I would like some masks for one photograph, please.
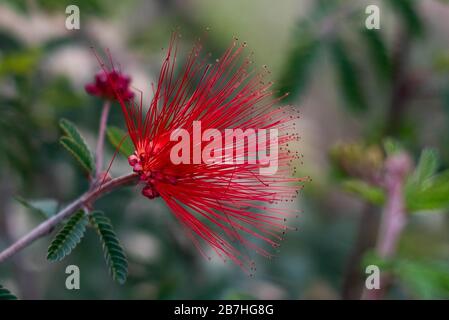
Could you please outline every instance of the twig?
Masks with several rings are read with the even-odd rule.
[[[393,68],[392,75],[392,88],[391,99],[386,121],[385,135],[394,136],[398,135],[399,130],[401,126],[404,114],[406,110],[408,100],[413,91],[412,84],[409,77],[410,74],[408,68],[408,59],[410,52],[411,37],[405,30],[399,30],[392,56],[392,64]]]
[[[110,109],[111,104],[109,100],[106,100],[104,103],[100,120],[98,138],[95,157],[96,159],[96,176],[97,180],[101,177],[103,162],[103,153],[105,134],[107,124],[108,116]]]
[[[396,251],[400,236],[406,223],[407,217],[403,192],[405,179],[411,168],[411,161],[409,157],[406,153],[401,153],[390,157],[386,160],[384,182],[387,195],[387,201],[383,212],[376,248],[376,252],[379,257],[383,259],[388,259],[393,257]],[[381,288],[369,290],[365,289],[361,299],[378,299],[382,298],[386,291],[388,284],[388,276],[384,275],[381,278]]]
[[[345,270],[342,287],[342,299],[359,299],[363,292],[364,284],[366,275],[361,272],[361,264],[365,253],[375,247],[376,243],[376,239],[378,232],[377,228],[372,227],[380,225],[380,219],[381,215],[378,211],[376,207],[370,204],[366,204],[361,214],[360,220],[358,224],[356,240],[355,245],[349,257]]]
[[[133,173],[110,180],[106,182],[100,187],[88,191],[72,202],[51,218],[43,222],[6,249],[0,253],[0,263],[1,263],[26,247],[38,239],[50,233],[60,222],[69,217],[86,204],[88,203],[92,203],[100,197],[109,192],[122,186],[137,183],[138,179],[137,175]]]

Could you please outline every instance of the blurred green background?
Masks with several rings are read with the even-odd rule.
[[[385,298],[449,298],[449,176],[445,170],[449,168],[449,3],[436,0],[352,0],[226,0],[133,0],[120,2],[101,0],[0,0],[0,250],[45,219],[14,200],[18,196],[28,199],[55,199],[62,204],[82,193],[88,187],[81,170],[59,144],[59,119],[65,117],[77,124],[90,146],[94,148],[102,101],[86,94],[83,87],[100,68],[89,46],[99,49],[109,48],[122,69],[132,77],[134,86],[149,94],[151,81],[155,81],[163,56],[161,48],[167,46],[172,30],[178,28],[182,35],[181,44],[185,52],[207,27],[211,29],[204,41],[206,50],[218,55],[231,43],[233,35],[247,42],[258,66],[267,65],[279,93],[290,92],[285,102],[296,105],[301,111],[300,130],[304,163],[298,175],[310,175],[314,180],[306,186],[298,205],[303,212],[298,221],[299,231],[289,234],[276,258],[271,260],[255,256],[258,273],[251,279],[238,268],[218,260],[206,261],[183,234],[161,200],[148,201],[133,189],[124,189],[102,198],[97,204],[111,219],[129,257],[129,279],[123,287],[110,280],[96,234],[91,231],[69,257],[58,263],[47,262],[45,256],[51,237],[41,239],[12,259],[0,265],[0,283],[22,299],[219,299],[323,299],[360,298],[365,278],[364,265],[373,259],[380,218],[385,201],[382,189],[371,182],[392,149],[407,153],[420,171],[412,171],[410,180],[429,166],[423,185],[407,201],[408,220],[395,255],[389,262],[377,261],[394,275]],[[68,31],[65,27],[65,7],[70,4],[78,4],[81,14],[81,30]],[[81,290],[70,291],[65,288],[65,267],[71,264],[79,265],[81,272]],[[380,30],[367,30],[365,8],[370,3],[380,7]],[[113,164],[112,175],[128,172],[127,160],[122,157]],[[120,111],[115,104],[109,123],[124,127]],[[113,156],[114,148],[107,145],[107,160]]]

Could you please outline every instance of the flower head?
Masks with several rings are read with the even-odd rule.
[[[200,56],[201,44],[197,43],[189,54],[179,75],[174,75],[177,61],[177,42],[174,34],[161,69],[157,84],[154,88],[153,97],[147,110],[143,108],[142,103],[127,102],[119,97],[129,135],[135,147],[135,152],[128,159],[130,165],[139,175],[143,185],[142,194],[149,199],[159,197],[164,200],[201,253],[209,257],[203,246],[205,242],[220,258],[232,260],[248,272],[252,265],[248,249],[267,257],[273,256],[273,250],[264,248],[263,242],[276,249],[287,231],[295,228],[288,226],[286,222],[288,217],[297,215],[297,210],[288,206],[280,207],[282,203],[294,201],[307,178],[295,178],[296,166],[302,156],[294,147],[299,139],[295,126],[298,117],[294,108],[277,106],[280,100],[270,88],[272,83],[265,81],[267,70],[257,73],[251,68],[251,55],[243,57],[245,44],[239,45],[236,39],[222,57],[212,64]],[[277,155],[277,170],[267,175],[260,172],[267,167],[267,162],[255,161],[259,154],[268,153]],[[234,143],[234,149],[229,154],[229,145],[224,143],[229,135],[228,129],[236,129],[246,134],[244,141]],[[172,138],[182,131],[185,136],[193,137],[187,147],[179,149],[180,140]],[[265,134],[270,129],[279,134],[274,140],[268,139]],[[195,140],[197,123],[201,124],[201,141]],[[183,162],[173,161],[174,156],[179,156],[178,151],[182,151]],[[198,161],[197,157],[213,154],[207,161]],[[257,149],[251,148],[258,139],[262,140]],[[255,129],[263,132],[259,137]],[[211,148],[212,140],[215,147]]]
[[[102,70],[95,75],[95,81],[86,85],[85,88],[86,92],[92,95],[101,97],[105,99],[112,100],[117,100],[118,94],[123,101],[129,101],[134,97],[134,93],[130,90],[129,86],[131,81],[130,77],[127,76],[115,70],[109,71]]]

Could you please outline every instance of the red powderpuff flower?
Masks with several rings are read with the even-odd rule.
[[[299,139],[295,126],[298,117],[294,108],[276,106],[280,100],[270,88],[273,83],[263,81],[268,71],[256,73],[251,67],[251,54],[243,58],[245,44],[239,45],[236,39],[222,57],[212,64],[200,56],[201,44],[197,43],[186,59],[179,75],[174,75],[177,62],[177,42],[174,34],[161,68],[157,85],[153,87],[153,97],[148,108],[143,108],[142,101],[126,103],[126,99],[118,95],[130,137],[135,147],[135,151],[128,160],[134,171],[138,173],[144,186],[141,194],[150,199],[161,197],[166,203],[201,253],[211,259],[203,247],[204,242],[222,259],[230,259],[249,272],[254,266],[249,256],[249,249],[267,257],[273,257],[273,248],[277,248],[288,230],[295,229],[286,224],[288,216],[297,216],[298,210],[285,206],[281,207],[282,202],[293,202],[302,187],[302,183],[310,178],[295,178],[296,166],[302,156],[293,148]],[[256,139],[255,135],[249,135],[246,143],[237,146],[231,156],[232,163],[208,163],[191,161],[187,163],[175,164],[171,160],[171,150],[179,141],[171,141],[170,136],[176,129],[183,128],[192,136],[195,121],[201,121],[202,130],[214,129],[225,137],[225,129],[278,129],[278,145],[268,139],[268,145],[258,147],[256,152],[249,150],[249,143]],[[237,161],[238,151],[245,151],[246,160],[278,147],[278,171],[273,175],[260,174],[264,164],[259,162]],[[214,150],[214,155],[223,159],[227,147],[223,146],[221,150]],[[193,142],[192,149],[199,144]],[[194,157],[193,151],[189,159]]]
[[[120,99],[124,101],[129,101],[134,97],[134,93],[130,90],[129,86],[131,81],[129,77],[115,70],[109,71],[102,70],[95,75],[95,81],[86,85],[85,88],[86,92],[92,95],[101,97],[108,100],[118,100],[117,96],[120,96]]]

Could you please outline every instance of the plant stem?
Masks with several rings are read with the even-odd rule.
[[[366,275],[362,271],[360,267],[365,253],[376,246],[377,228],[373,228],[373,226],[379,226],[381,214],[376,207],[370,204],[366,204],[361,214],[360,220],[358,224],[358,229],[354,248],[353,248],[348,260],[345,272],[342,288],[342,299],[359,299],[363,292],[364,284]]]
[[[86,204],[94,203],[93,202],[105,194],[122,186],[137,183],[138,179],[137,175],[133,173],[116,178],[108,181],[99,187],[88,191],[69,204],[63,209],[49,219],[43,222],[21,238],[0,253],[0,263],[17,253],[38,239],[50,233],[60,222],[69,217]]]
[[[109,113],[111,104],[109,100],[106,100],[104,103],[100,120],[98,138],[95,157],[96,159],[96,176],[97,180],[101,177],[103,162],[103,154],[105,134],[108,118]]]
[[[407,220],[407,216],[403,192],[405,179],[411,168],[411,161],[409,157],[406,153],[401,153],[390,157],[386,160],[384,182],[387,195],[387,201],[382,216],[376,247],[376,252],[379,257],[383,259],[389,259],[394,257],[400,237]],[[384,295],[388,286],[389,279],[388,275],[381,275],[381,289],[369,290],[365,289],[361,299],[381,299]]]
[[[385,136],[397,136],[399,135],[404,115],[406,111],[408,101],[412,92],[413,92],[412,79],[410,79],[410,71],[408,68],[408,58],[410,54],[411,36],[405,30],[400,30],[394,45],[394,49],[392,55],[392,88],[391,99],[386,121]]]

